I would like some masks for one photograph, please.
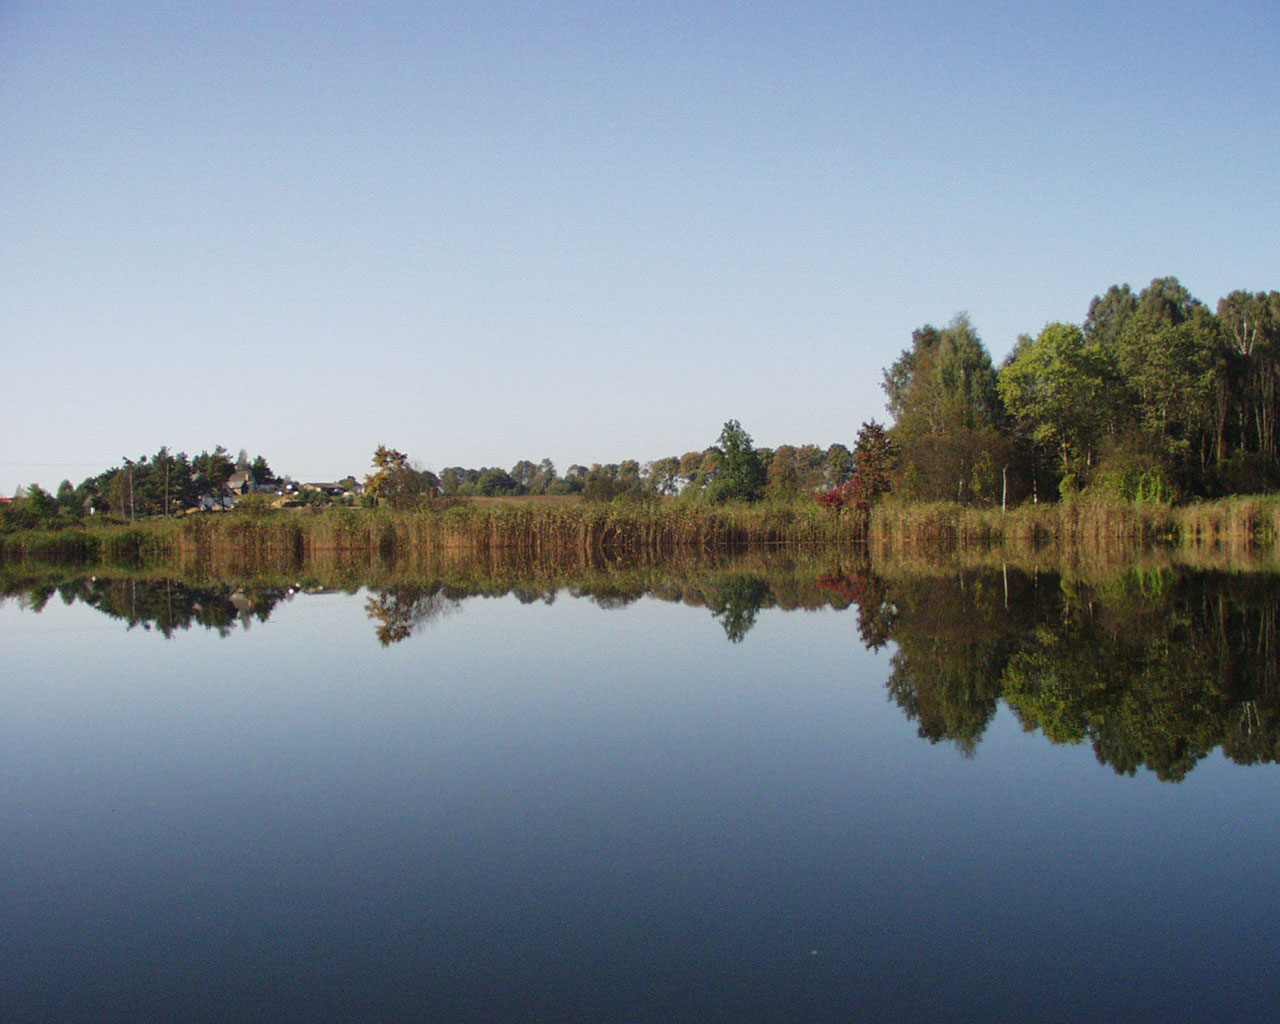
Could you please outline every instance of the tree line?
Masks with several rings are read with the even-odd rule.
[[[89,514],[106,513],[129,519],[180,514],[197,503],[203,494],[219,494],[237,471],[248,472],[255,484],[268,485],[280,482],[262,455],[251,458],[243,449],[234,457],[219,444],[211,452],[206,450],[191,458],[184,452],[174,453],[165,445],[153,455],[122,459],[120,464],[83,480],[78,486],[65,479],[52,494],[36,483],[22,489],[17,499],[0,507],[0,527],[26,529],[62,520],[77,520]]]
[[[949,501],[976,505],[1052,501],[1086,491],[1128,500],[1170,502],[1280,489],[1280,292],[1232,291],[1211,310],[1173,277],[1163,277],[1137,292],[1125,283],[1092,298],[1081,324],[1056,322],[1020,339],[998,368],[967,316],[959,313],[946,327],[922,326],[883,376],[891,427],[865,421],[851,449],[843,444],[756,448],[738,420],[728,421],[715,445],[651,461],[573,467],[561,478],[550,461],[520,463],[511,470],[449,468],[439,478],[443,494],[579,494],[601,501],[649,494],[708,502],[813,499],[833,509],[866,510],[884,493],[906,501]]]
[[[683,500],[716,503],[770,499],[786,502],[841,486],[853,476],[856,455],[840,442],[825,448],[813,444],[758,448],[737,420],[726,422],[716,443],[706,448],[642,463],[632,458],[616,463],[570,466],[562,476],[550,459],[520,461],[511,468],[449,466],[437,474],[414,464],[407,454],[380,444],[373,456],[374,471],[364,481],[365,496],[399,508],[414,508],[433,496],[449,498],[516,496],[580,496],[583,500],[603,502],[679,497]]]
[[[883,376],[891,427],[864,422],[851,449],[842,443],[757,447],[737,420],[728,420],[715,444],[642,462],[572,465],[561,475],[550,459],[520,461],[510,468],[449,466],[437,474],[412,465],[402,453],[380,446],[379,452],[396,456],[394,485],[381,492],[394,507],[414,507],[433,495],[456,497],[579,495],[588,502],[669,498],[701,502],[818,500],[829,508],[865,511],[884,493],[906,500],[983,504],[1054,500],[1086,491],[1132,500],[1173,501],[1280,489],[1280,292],[1233,291],[1210,309],[1173,277],[1164,277],[1136,292],[1124,283],[1092,298],[1082,323],[1050,323],[1034,337],[1024,334],[998,368],[966,315],[957,315],[946,327],[922,326]],[[53,495],[34,484],[0,508],[0,528],[27,528],[96,511],[130,519],[178,513],[195,505],[201,494],[218,493],[236,470],[248,471],[259,485],[278,482],[262,455],[233,457],[220,445],[193,458],[167,449],[119,464],[74,486],[65,480]],[[376,482],[387,472],[375,452],[370,501],[381,500]]]
[[[585,500],[594,501],[650,497],[676,497],[720,503],[735,500],[754,501],[764,499],[787,501],[845,484],[852,472],[854,458],[849,448],[838,442],[826,448],[811,444],[758,448],[736,419],[726,422],[716,443],[704,448],[645,462],[629,458],[616,463],[572,464],[560,475],[551,459],[519,462],[508,471],[498,468],[447,467],[438,476],[439,491],[447,496],[581,495]]]
[[[1091,301],[1082,324],[1050,323],[1036,336],[1024,335],[997,369],[967,317],[960,315],[942,329],[927,325],[913,332],[911,343],[885,372],[883,385],[894,422],[890,435],[894,451],[891,491],[907,500],[950,500],[966,503],[1055,499],[1087,489],[1128,499],[1167,501],[1274,490],[1280,483],[1276,420],[1280,394],[1280,292],[1233,291],[1210,309],[1169,276],[1135,293],[1127,284],[1112,287]]]

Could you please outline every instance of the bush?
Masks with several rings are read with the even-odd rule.
[[[1130,436],[1120,440],[1107,451],[1094,470],[1090,480],[1090,489],[1097,493],[1130,501],[1153,504],[1170,504],[1178,498],[1178,491],[1171,468],[1154,443],[1140,436]]]

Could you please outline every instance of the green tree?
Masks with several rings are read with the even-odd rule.
[[[212,453],[203,452],[192,460],[192,468],[195,473],[195,481],[199,494],[220,494],[226,483],[235,472],[235,463],[223,446],[218,445]]]
[[[1127,283],[1120,286],[1112,285],[1104,295],[1095,297],[1091,300],[1083,327],[1083,333],[1089,345],[1104,348],[1114,343],[1130,318],[1137,311],[1138,301]]]
[[[839,487],[846,483],[853,471],[853,461],[852,454],[845,445],[838,443],[833,443],[827,451],[824,484],[829,488]]]
[[[418,508],[439,489],[439,483],[434,474],[413,467],[404,453],[379,445],[374,454],[372,462],[375,471],[366,477],[365,490],[370,497],[379,502],[384,501],[394,509],[400,511]]]
[[[467,482],[467,471],[462,467],[447,467],[441,471],[440,480],[443,493],[447,496],[453,496],[461,493],[461,489]]]
[[[529,460],[521,460],[512,467],[509,475],[517,483],[520,493],[528,493],[539,471],[538,466]]]
[[[1224,373],[1219,325],[1209,312],[1169,279],[1158,279],[1139,296],[1139,309],[1129,320],[1114,345],[1116,364],[1130,395],[1133,425],[1162,457],[1171,474],[1181,477],[1185,484],[1198,490],[1199,478],[1213,454],[1215,439],[1221,435],[1215,412],[1219,373]]]
[[[999,426],[1004,418],[990,357],[966,315],[958,314],[946,328],[940,331],[927,325],[913,333],[912,344],[885,373],[884,387],[897,425],[916,435],[938,436],[958,426],[968,429],[985,429]]]
[[[883,385],[896,420],[892,434],[899,458],[895,489],[908,499],[988,502],[999,498],[1004,471],[1017,457],[1016,447],[1005,425],[1005,415],[990,357],[966,316],[960,314],[941,332],[930,325],[913,332],[912,344],[886,372]]]
[[[593,464],[583,480],[582,496],[585,501],[594,502],[608,502],[624,497],[632,499],[641,495],[643,491],[643,484],[640,476],[639,465],[635,460],[626,460],[620,464]]]
[[[58,516],[58,504],[57,499],[38,484],[32,483],[25,490],[23,499],[27,507],[40,524],[49,524]]]
[[[556,486],[558,479],[554,463],[549,458],[545,458],[540,461],[537,470],[528,486],[529,494],[541,494],[556,493]]]
[[[475,493],[480,496],[491,497],[518,493],[520,489],[519,483],[507,472],[499,468],[490,468],[486,467],[481,469],[475,484]]]
[[[60,514],[77,517],[83,512],[82,502],[77,496],[75,489],[69,480],[64,479],[60,484],[56,492],[56,501]]]
[[[754,502],[762,496],[766,480],[766,473],[750,437],[737,420],[729,420],[724,424],[717,447],[718,454],[714,477],[708,490],[709,498],[718,503],[732,501]]]
[[[795,465],[799,490],[805,493],[812,493],[820,489],[824,484],[827,467],[827,456],[819,445],[805,444],[795,448]]]
[[[793,501],[801,489],[796,457],[796,448],[791,445],[781,445],[774,450],[767,469],[767,494],[771,499],[781,501]]]
[[[1103,415],[1110,395],[1121,386],[1095,348],[1088,346],[1081,328],[1056,322],[1045,327],[1034,342],[1020,346],[1009,363],[998,374],[998,389],[1006,408],[1036,445],[1052,453],[1063,476],[1091,465],[1104,427]]]
[[[260,485],[268,485],[276,483],[278,479],[271,469],[263,456],[257,455],[250,466],[249,471],[254,482]]]
[[[1230,434],[1234,451],[1241,454],[1255,454],[1272,459],[1279,453],[1277,422],[1280,409],[1280,292],[1257,293],[1234,291],[1219,301],[1217,317],[1232,366],[1231,387],[1222,389],[1219,400],[1225,430]]]
[[[656,460],[650,465],[647,477],[648,486],[656,493],[660,495],[668,496],[676,493],[680,484],[680,461],[675,457],[670,456]]]

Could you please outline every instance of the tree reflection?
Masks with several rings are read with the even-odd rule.
[[[754,625],[759,610],[771,601],[772,595],[767,582],[755,575],[729,576],[717,586],[713,600],[710,606],[714,617],[720,620],[726,635],[731,643],[740,643]]]
[[[1167,571],[1159,573],[1122,573],[1102,585],[1063,584],[1056,576],[1016,577],[1008,599],[996,579],[967,579],[963,576],[900,580],[888,586],[889,600],[895,610],[891,637],[896,647],[888,687],[891,696],[930,742],[950,741],[971,755],[1003,698],[1027,730],[1040,730],[1052,743],[1090,743],[1099,761],[1126,775],[1145,767],[1165,781],[1179,781],[1216,747],[1239,763],[1273,762],[1280,751],[1280,673],[1277,668],[1277,604],[1273,579],[1252,581]]]
[[[291,589],[282,587],[248,588],[232,585],[194,586],[168,578],[153,580],[90,577],[56,581],[28,581],[17,589],[24,607],[35,612],[41,611],[56,592],[66,604],[83,603],[112,618],[124,621],[129,628],[153,629],[167,638],[194,627],[204,627],[225,636],[237,628],[248,629],[254,621],[265,621],[279,602],[290,597]],[[13,593],[15,588],[5,587],[6,593]]]
[[[376,636],[383,647],[408,639],[426,623],[449,613],[458,607],[458,601],[448,596],[438,587],[429,589],[418,587],[404,586],[375,592],[366,599],[365,607],[367,616],[376,623]]]
[[[858,588],[870,598],[868,614],[859,619],[865,642],[869,633],[873,644],[890,638],[895,646],[887,688],[890,696],[918,727],[918,734],[931,742],[950,741],[970,757],[998,709],[1002,673],[1021,626],[1036,613],[1040,598],[1033,580],[1017,579],[1012,604],[1005,588],[992,577],[960,574],[952,576],[907,578],[892,584],[863,582]],[[878,623],[877,629],[866,629],[867,622]]]
[[[1008,571],[946,572],[924,564],[873,572],[867,561],[850,555],[839,562],[780,555],[662,563],[593,563],[586,569],[566,569],[540,561],[460,563],[433,574],[417,573],[374,583],[360,566],[344,566],[324,582],[352,593],[368,587],[363,607],[381,645],[400,644],[458,607],[466,597],[510,595],[523,603],[552,602],[560,592],[590,599],[603,608],[623,608],[644,596],[710,611],[732,644],[744,643],[762,608],[853,610],[858,637],[868,649],[890,648],[887,693],[925,740],[953,744],[968,757],[974,754],[1003,700],[1022,726],[1057,744],[1088,744],[1100,762],[1125,775],[1147,769],[1163,780],[1179,781],[1216,748],[1238,764],[1274,763],[1280,756],[1280,595],[1276,575],[1209,573],[1163,567],[1118,570],[1088,578]],[[199,626],[226,635],[267,619],[276,607],[304,589],[299,585],[68,576],[0,566],[0,593],[39,613],[57,596],[66,604],[82,602],[123,623],[169,636]]]
[[[1216,747],[1239,763],[1273,762],[1277,755],[1277,605],[1271,581],[1260,589],[1254,581],[1188,575],[1173,581],[1140,607],[1134,608],[1130,593],[1122,593],[1117,610],[1104,593],[1090,603],[1069,606],[1058,622],[1028,638],[1009,663],[1004,682],[1006,700],[1028,729],[1040,729],[1053,742],[1090,742],[1099,760],[1128,775],[1145,766],[1162,779],[1178,781]]]

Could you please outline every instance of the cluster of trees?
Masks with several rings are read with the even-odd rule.
[[[843,444],[757,447],[737,420],[727,421],[715,445],[654,460],[571,466],[562,476],[549,458],[503,468],[448,466],[438,476],[410,464],[402,453],[380,446],[370,478],[372,499],[411,508],[425,496],[578,495],[592,502],[676,495],[688,501],[789,501],[815,494],[827,507],[864,512],[885,491],[905,500],[951,500],[968,504],[1049,500],[1086,489],[1130,499],[1162,501],[1274,490],[1280,483],[1280,292],[1233,291],[1210,309],[1172,277],[1155,279],[1139,292],[1121,284],[1092,299],[1082,324],[1050,323],[1035,338],[1024,334],[998,369],[967,317],[960,315],[944,328],[921,327],[883,377],[892,429],[865,423],[852,451]],[[193,506],[201,494],[218,493],[234,471],[247,470],[260,485],[278,480],[262,456],[234,458],[221,446],[192,458],[163,448],[73,485],[65,480],[53,495],[32,484],[19,500],[0,507],[0,528],[28,528],[95,510],[129,518],[171,514]]]
[[[1275,422],[1280,406],[1280,293],[1231,292],[1211,310],[1172,277],[1157,279],[1136,294],[1128,285],[1114,286],[1092,300],[1083,324],[1053,323],[1034,337],[1024,335],[998,370],[967,318],[959,315],[942,330],[927,325],[914,332],[911,344],[885,373],[884,385],[894,423],[890,436],[897,456],[892,491],[905,499],[982,503],[1051,498],[1089,488],[1129,498],[1161,500],[1265,491],[1280,486],[1280,440]]]
[[[819,504],[834,511],[849,510],[863,516],[869,516],[871,507],[878,497],[890,490],[893,451],[888,432],[881,424],[871,420],[860,428],[853,454],[852,469],[846,482],[816,495]]]
[[[373,457],[374,472],[366,477],[364,484],[364,496],[372,503],[384,502],[399,512],[421,507],[427,499],[440,493],[440,484],[436,475],[413,465],[406,454],[379,444]]]
[[[844,444],[834,443],[827,448],[812,444],[756,448],[750,436],[737,420],[729,420],[724,426],[716,444],[708,448],[658,460],[651,464],[655,489],[662,494],[678,494],[687,499],[713,502],[767,500],[785,502],[842,486],[849,480],[854,468],[854,454]]]
[[[1091,745],[1099,761],[1126,775],[1145,767],[1165,781],[1180,781],[1215,748],[1240,764],[1273,763],[1280,754],[1280,611],[1270,578],[1219,577],[1166,571],[1128,571],[1099,590],[1069,585],[1053,576],[919,577],[891,582],[874,579],[860,581],[859,623],[868,646],[894,642],[887,691],[927,740],[952,742],[965,753],[974,750],[1004,699],[1027,730],[1039,730],[1054,743]]]
[[[550,495],[582,495],[584,499],[601,501],[652,496],[681,496],[686,500],[704,500],[713,502],[770,500],[789,501],[798,497],[841,486],[850,479],[855,457],[847,446],[837,443],[825,449],[813,444],[758,448],[736,419],[726,422],[717,442],[710,447],[643,463],[633,458],[610,464],[571,465],[562,476],[550,459],[520,461],[510,469],[451,466],[441,471],[438,478],[442,493],[448,496]]]
[[[243,448],[235,458],[220,445],[191,458],[184,452],[174,453],[164,446],[153,455],[122,459],[121,464],[83,480],[78,486],[65,479],[52,495],[36,483],[24,488],[17,499],[0,507],[0,526],[17,529],[33,528],[63,520],[77,520],[90,513],[108,513],[127,519],[171,515],[196,505],[201,495],[221,493],[226,483],[238,471],[249,472],[255,483],[266,485],[280,482],[262,455],[251,458]]]

